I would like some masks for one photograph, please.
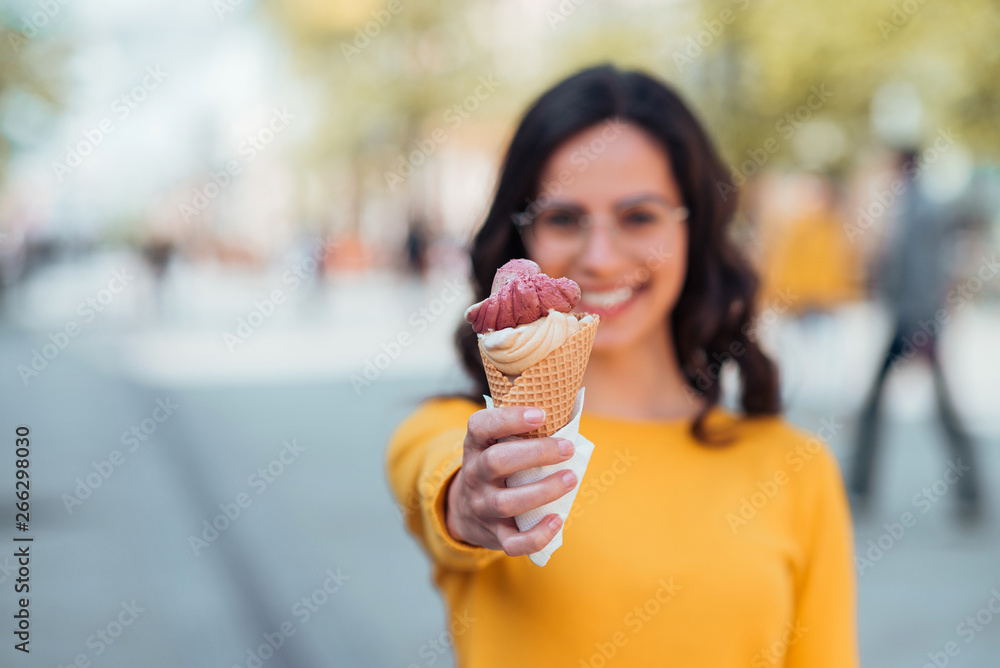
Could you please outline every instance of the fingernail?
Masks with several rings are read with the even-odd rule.
[[[558,529],[562,519],[558,516],[556,516],[549,520],[549,526],[553,529]]]
[[[574,450],[573,442],[565,439],[559,439],[558,444],[558,448],[560,455],[564,456],[568,456],[572,454]]]
[[[568,487],[572,487],[575,483],[575,475],[570,471],[565,471],[562,475],[562,479],[564,483]]]
[[[539,425],[544,423],[545,413],[543,409],[535,408],[530,408],[524,412],[524,419],[530,423]]]

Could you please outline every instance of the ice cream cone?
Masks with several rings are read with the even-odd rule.
[[[511,382],[507,376],[498,370],[484,353],[481,340],[479,345],[494,406],[530,406],[542,408],[546,413],[546,423],[538,429],[519,435],[522,438],[533,438],[551,435],[568,422],[581,384],[599,322],[599,317],[592,314],[593,321],[584,324],[559,347],[536,364],[528,368]],[[579,320],[582,314],[574,314]]]

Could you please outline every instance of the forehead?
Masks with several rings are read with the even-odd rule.
[[[606,200],[610,202],[636,192],[651,192],[661,194],[675,202],[679,193],[666,152],[659,142],[644,130],[634,125],[622,122],[606,122],[586,129],[568,139],[550,155],[541,173],[541,189],[549,191],[559,188],[561,197],[600,204]]]

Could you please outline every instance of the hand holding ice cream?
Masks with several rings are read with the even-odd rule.
[[[550,535],[549,530],[536,528],[542,519],[554,513],[565,522],[595,446],[578,432],[584,397],[582,381],[600,318],[596,315],[571,313],[581,297],[579,286],[569,278],[549,278],[531,260],[515,259],[507,263],[496,272],[490,297],[470,307],[464,315],[476,331],[491,396],[486,398],[487,409],[528,406],[545,410],[545,423],[527,432],[515,433],[518,440],[550,436],[565,438],[573,445],[573,454],[568,460],[552,461],[525,469],[509,472],[504,479],[507,488],[541,484],[556,495],[536,507],[528,507],[514,517],[522,539],[536,541],[543,535]],[[562,542],[561,524],[553,537],[529,554],[533,562],[542,567]],[[570,490],[564,493],[558,482],[566,471],[572,472]],[[497,442],[492,447],[505,447],[505,443]]]

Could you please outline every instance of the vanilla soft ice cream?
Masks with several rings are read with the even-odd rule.
[[[527,368],[536,364],[551,352],[558,348],[584,324],[593,320],[592,316],[586,315],[579,319],[574,315],[550,309],[547,315],[532,323],[479,335],[483,343],[484,353],[499,371],[509,376],[518,376]]]

